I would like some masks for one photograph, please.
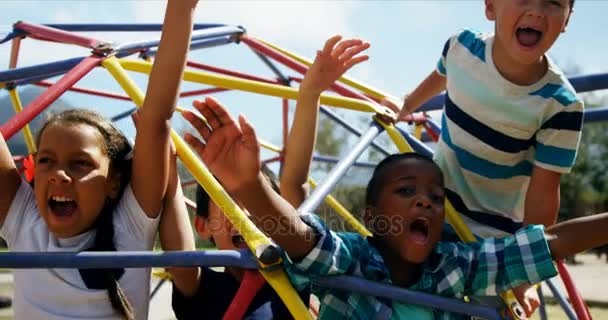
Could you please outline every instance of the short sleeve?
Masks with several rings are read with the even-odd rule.
[[[553,103],[558,104],[555,108],[559,110],[543,123],[536,135],[535,152],[534,164],[542,168],[552,171],[562,173],[569,173],[574,165],[580,141],[583,122],[583,102],[572,93],[566,92],[555,92],[560,95],[554,99]]]
[[[300,218],[315,231],[318,241],[311,251],[304,257],[298,261],[294,261],[286,255],[286,269],[295,287],[299,290],[307,285],[311,278],[332,275],[338,275],[345,274],[352,269],[351,267],[358,262],[361,251],[361,245],[365,240],[360,236],[355,234],[337,233],[331,231],[315,214],[304,214]]]
[[[447,56],[450,46],[451,42],[451,38],[445,42],[441,55],[438,62],[437,61],[436,71],[441,75],[446,76],[447,74],[446,64]]]
[[[10,249],[14,246],[16,237],[22,232],[31,232],[27,229],[34,223],[34,219],[38,218],[37,207],[35,195],[30,185],[22,180],[20,185],[13,199],[4,221],[4,223],[0,229],[0,237],[4,238],[7,242]]]
[[[121,233],[132,240],[125,242],[118,242],[116,246],[126,245],[130,245],[135,247],[123,248],[119,248],[119,250],[148,250],[152,248],[157,231],[160,219],[160,214],[155,218],[148,217],[140,206],[134,195],[130,183],[125,189],[123,195],[116,208],[114,214],[114,223],[116,232]]]

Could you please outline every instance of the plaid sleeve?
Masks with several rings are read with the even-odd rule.
[[[542,226],[535,225],[520,229],[514,235],[498,239],[494,237],[477,243],[463,244],[465,243],[451,244],[450,250],[443,249],[445,254],[451,251],[449,262],[442,265],[444,277],[438,283],[437,294],[459,297],[466,295],[495,295],[525,283],[536,283],[552,277],[557,274]]]
[[[554,108],[559,110],[543,123],[536,135],[535,154],[534,164],[545,169],[561,173],[566,173],[570,171],[574,164],[581,136],[581,131],[583,123],[583,102],[573,93],[563,87],[556,88],[544,89],[552,95]]]
[[[300,217],[305,223],[315,230],[318,240],[314,248],[304,257],[298,261],[294,261],[286,255],[285,263],[287,271],[296,288],[303,286],[313,278],[329,275],[338,275],[345,274],[354,269],[353,266],[359,261],[358,257],[361,250],[361,244],[365,241],[362,237],[354,234],[340,233],[336,233],[332,231],[314,214],[305,214]]]

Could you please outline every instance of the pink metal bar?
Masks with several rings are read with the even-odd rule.
[[[102,41],[80,35],[62,30],[40,25],[23,22],[18,22],[13,25],[14,28],[27,32],[30,37],[37,39],[57,42],[76,45],[93,49],[98,49],[107,44]]]
[[[14,69],[17,65],[20,48],[20,46],[22,38],[21,37],[17,37],[12,40],[11,52],[9,64],[9,69]]]
[[[128,96],[114,93],[105,91],[89,89],[77,87],[70,87],[67,91],[77,92],[85,94],[88,94],[96,96],[111,98],[115,99],[128,101],[132,101]],[[54,85],[53,83],[46,81],[40,81],[33,84],[35,85],[45,87],[50,87]]]
[[[103,60],[101,57],[90,56],[83,60],[47,90],[33,101],[21,112],[16,115],[0,127],[0,132],[6,140],[8,140],[47,107],[66,91]]]
[[[192,208],[190,209],[196,210],[197,207],[195,202],[191,200],[186,197],[184,197],[184,201],[187,207]]]
[[[188,91],[180,93],[180,97],[188,97],[193,96],[204,95],[221,92],[228,91],[232,90],[231,89],[219,88],[207,88],[209,89],[205,89],[190,91]]]
[[[253,38],[243,35],[239,38],[246,44],[254,50],[269,57],[302,74],[306,73],[308,67],[272,48],[264,44]],[[334,83],[331,87],[332,91],[344,96],[376,103],[375,101],[360,93],[354,91],[344,86],[337,83]]]
[[[556,265],[565,287],[573,307],[579,320],[590,320],[592,319],[585,303],[580,293],[575,286],[573,281],[563,261],[564,260],[557,260]]]
[[[256,76],[234,71],[212,66],[207,65],[190,61],[188,61],[187,66],[203,70],[214,72],[221,74],[232,76],[244,79],[262,82],[267,83],[278,84],[279,82],[275,80]]]
[[[182,188],[190,187],[191,186],[196,185],[198,184],[196,180],[193,179],[185,182],[184,182],[181,184]]]

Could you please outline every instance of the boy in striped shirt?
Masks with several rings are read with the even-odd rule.
[[[398,119],[402,120],[429,99],[446,89],[445,107],[442,119],[442,131],[435,155],[435,160],[444,173],[447,197],[476,236],[481,237],[505,236],[528,224],[552,225],[556,222],[560,198],[560,175],[569,172],[574,164],[581,133],[583,113],[583,104],[562,71],[545,55],[561,33],[565,31],[575,0],[485,0],[485,14],[488,19],[495,22],[494,33],[483,34],[466,29],[451,37],[446,43],[436,69],[412,92],[405,98],[401,109],[391,101],[385,101],[386,105],[399,112]],[[524,299],[525,287],[514,291],[527,314],[532,314],[539,302],[536,294],[528,291],[529,298]]]

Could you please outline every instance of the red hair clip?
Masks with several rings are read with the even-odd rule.
[[[34,178],[35,168],[35,164],[34,160],[33,155],[30,154],[29,156],[24,159],[23,160],[23,165],[25,177],[28,182],[32,182],[33,178]]]

